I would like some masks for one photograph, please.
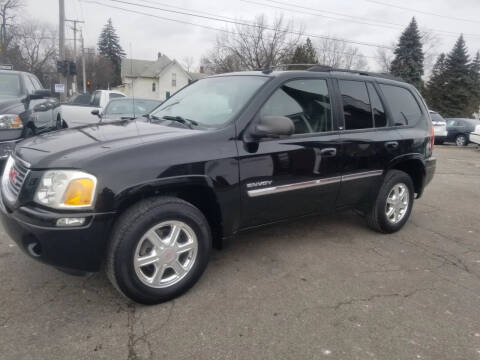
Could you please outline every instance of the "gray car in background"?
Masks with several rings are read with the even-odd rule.
[[[163,102],[159,100],[131,98],[118,98],[110,101],[101,113],[99,109],[92,110],[92,114],[98,116],[103,121],[111,121],[129,119],[133,119],[148,114]]]

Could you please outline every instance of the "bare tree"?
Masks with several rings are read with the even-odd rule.
[[[383,48],[377,48],[376,55],[376,59],[375,59],[379,67],[381,72],[388,73],[390,72],[391,62],[393,61],[394,57],[393,51],[389,49]]]
[[[14,29],[16,25],[16,21],[15,20],[17,16],[19,11],[24,7],[24,0],[0,0],[0,55],[3,61],[4,61],[7,56],[10,49],[10,45],[14,37],[15,33]]]
[[[268,66],[274,66],[288,62],[300,40],[303,30],[299,29],[295,30],[291,21],[286,22],[282,16],[277,17],[270,26],[265,16],[262,15],[257,17],[252,24],[243,23],[223,33],[217,37],[215,47],[202,60],[202,64],[208,72],[218,73],[226,71],[249,70],[264,68]]]
[[[361,70],[368,70],[368,64],[364,56],[358,48],[350,45],[344,41],[331,38],[325,38],[320,41],[316,50],[317,50],[318,59],[320,64],[337,68]]]
[[[189,72],[192,70],[194,62],[194,58],[191,56],[187,56],[183,58],[182,62],[184,66],[188,73]]]
[[[41,80],[45,74],[55,68],[55,59],[57,55],[56,44],[56,29],[48,23],[44,23],[33,20],[27,20],[17,27],[16,35],[14,41],[15,45],[19,51],[21,58],[19,60],[24,70],[35,73]]]
[[[441,37],[429,30],[424,29],[420,31],[421,35],[421,41],[423,46],[424,58],[424,69],[425,77],[429,77],[432,70],[435,62],[438,55],[438,50],[441,43]]]

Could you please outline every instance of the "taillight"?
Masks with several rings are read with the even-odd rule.
[[[431,122],[430,131],[430,148],[433,153],[434,143],[434,128],[432,123]]]

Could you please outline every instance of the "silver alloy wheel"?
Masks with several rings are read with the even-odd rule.
[[[198,249],[198,243],[196,235],[192,228],[184,222],[175,220],[160,223],[154,226],[144,234],[137,245],[134,255],[133,263],[135,271],[139,279],[146,285],[155,288],[165,288],[173,285],[177,283],[187,275],[195,262]]]
[[[390,223],[395,224],[401,221],[405,216],[408,210],[409,202],[409,190],[407,186],[403,183],[396,183],[392,188],[389,193],[387,197],[385,209],[385,213],[387,218]]]
[[[466,140],[465,136],[464,136],[461,135],[456,138],[456,145],[459,146],[465,146]]]

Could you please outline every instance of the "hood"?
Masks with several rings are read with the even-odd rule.
[[[15,110],[13,113],[17,114],[18,110],[19,105],[23,108],[24,106],[22,102],[22,98],[18,97],[14,98],[10,97],[6,97],[0,96],[0,114],[6,114],[10,112],[8,111]]]
[[[141,120],[127,120],[122,121],[96,124],[53,132],[27,139],[16,145],[15,155],[30,163],[32,168],[48,168],[53,166],[72,167],[78,167],[85,161],[108,152],[130,149],[155,141],[166,140],[189,135],[199,131],[178,127],[168,126]]]

